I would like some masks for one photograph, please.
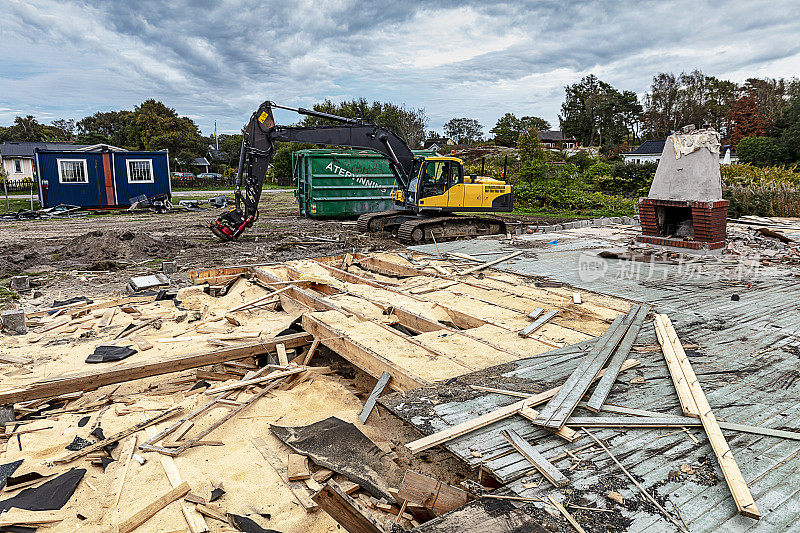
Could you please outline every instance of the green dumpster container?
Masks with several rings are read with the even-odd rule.
[[[293,179],[296,186],[295,192],[301,216],[320,218],[353,217],[366,213],[394,209],[393,194],[395,180],[387,160],[376,152],[342,149],[308,149],[292,152]],[[434,151],[418,150],[413,153],[418,156],[431,156],[436,155]]]

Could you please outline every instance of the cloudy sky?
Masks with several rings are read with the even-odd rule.
[[[113,1],[99,0],[1,0],[0,11],[0,125],[8,125],[16,114],[32,114],[44,121],[60,118],[80,118],[99,110],[131,109],[146,98],[156,98],[195,120],[205,134],[211,133],[216,119],[221,133],[238,131],[261,100],[269,99],[289,106],[307,106],[326,98],[339,100],[362,96],[426,109],[430,129],[439,129],[449,118],[461,116],[479,119],[487,131],[504,112],[542,116],[555,125],[565,87],[591,72],[620,89],[633,90],[643,96],[655,73],[701,69],[707,74],[740,81],[752,76],[789,77],[800,75],[800,8],[795,0],[709,2],[697,1],[581,1],[557,0],[500,2],[305,0],[291,2],[280,0],[161,0]],[[294,123],[297,115],[279,115],[277,119]]]

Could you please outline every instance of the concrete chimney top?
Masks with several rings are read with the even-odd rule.
[[[720,141],[720,134],[712,129],[694,130],[690,128],[684,128],[685,133],[674,133],[667,138],[648,197],[652,199],[667,200],[683,200],[707,202],[722,200],[722,192],[719,157]]]

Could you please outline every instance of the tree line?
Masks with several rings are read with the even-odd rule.
[[[560,129],[565,137],[575,139],[578,145],[600,147],[604,153],[611,155],[632,149],[644,139],[662,139],[685,125],[692,124],[699,128],[712,127],[722,135],[723,145],[738,147],[740,158],[758,164],[792,164],[800,161],[800,83],[799,79],[751,78],[740,84],[705,74],[698,69],[688,73],[660,73],[653,77],[650,87],[641,100],[634,91],[619,89],[591,74],[565,88],[565,96],[558,116]],[[550,124],[538,117],[526,116],[519,118],[513,113],[504,113],[489,132],[493,135],[488,141],[501,146],[516,146],[522,133],[531,128],[540,131],[550,129]],[[455,118],[444,124],[444,134],[458,144],[471,144],[482,140],[482,126],[477,120],[469,118]]]
[[[565,97],[558,117],[563,136],[575,139],[579,146],[597,146],[609,156],[632,148],[646,138],[662,139],[687,124],[712,127],[721,133],[724,143],[736,147],[742,159],[760,164],[788,164],[800,161],[800,83],[797,79],[751,78],[740,84],[695,71],[681,74],[658,73],[641,101],[633,91],[619,89],[591,74],[565,88]],[[104,143],[135,150],[169,150],[172,161],[185,169],[195,157],[206,156],[214,138],[202,135],[195,122],[159,101],[149,99],[131,110],[99,112],[79,120],[59,119],[45,125],[32,116],[17,116],[12,125],[0,128],[0,141],[69,141],[81,144]],[[426,139],[445,139],[438,132],[426,130],[428,119],[424,109],[359,98],[336,103],[326,100],[313,106],[314,110],[350,118],[360,118],[392,130],[404,139],[411,148],[420,148]],[[524,132],[550,130],[551,126],[545,119],[531,115],[518,116],[508,111],[490,129],[488,142],[501,146],[515,147]],[[456,117],[443,124],[443,135],[457,144],[472,144],[484,141],[483,126],[474,118]],[[219,135],[219,150],[213,150],[213,156],[219,161],[235,166],[242,135]],[[333,122],[328,119],[306,116],[299,124],[308,126]]]

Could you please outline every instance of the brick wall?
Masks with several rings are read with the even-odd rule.
[[[726,200],[710,202],[670,200],[661,200],[649,198],[642,198],[639,202],[639,213],[642,230],[642,235],[637,240],[641,242],[682,247],[693,249],[715,249],[725,246],[727,212],[730,202]],[[687,207],[691,208],[694,233],[694,240],[686,240],[679,238],[668,238],[660,236],[656,212],[658,207]]]

